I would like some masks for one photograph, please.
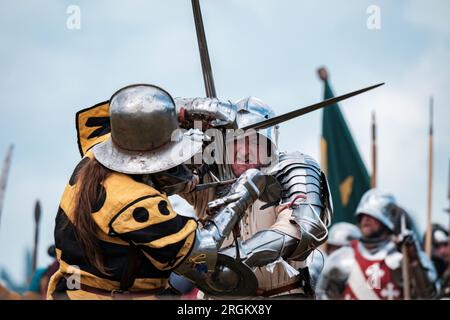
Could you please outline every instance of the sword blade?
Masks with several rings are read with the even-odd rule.
[[[253,129],[257,130],[260,129],[264,129],[281,123],[292,119],[306,114],[328,106],[333,105],[341,101],[368,91],[384,85],[384,82],[379,84],[375,85],[352,92],[336,97],[325,100],[321,102],[286,113],[248,126],[243,128],[243,130]]]
[[[199,0],[192,0],[192,5],[198,43],[201,62],[204,81],[205,86],[206,96],[210,98],[216,98],[217,96],[215,88],[211,65],[207,44],[205,32],[204,28]]]
[[[207,183],[203,184],[200,184],[196,186],[196,191],[201,191],[210,188],[223,185],[230,184],[236,181],[238,179],[230,179],[228,180],[216,182]]]

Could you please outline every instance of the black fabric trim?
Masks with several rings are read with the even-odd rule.
[[[170,220],[156,224],[137,230],[125,233],[119,235],[120,238],[126,241],[132,241],[135,243],[147,243],[178,232],[183,228],[190,219],[181,215],[177,215],[177,216]]]
[[[69,290],[67,286],[66,279],[63,277],[59,279],[55,287],[55,289],[53,293],[52,294],[53,299],[58,300],[70,300],[70,299],[66,291]]]
[[[161,200],[158,204],[158,209],[162,215],[169,215],[170,213],[170,212],[167,206],[168,206],[168,205],[167,201],[163,200]]]
[[[112,226],[116,219],[125,211],[130,207],[135,204],[143,200],[150,198],[160,196],[158,195],[146,195],[148,196],[143,196],[139,198],[135,199],[135,200],[128,204],[119,211],[111,220],[108,225],[109,229],[109,235],[112,236],[116,236],[120,234],[116,232]]]
[[[77,180],[78,176],[77,178],[78,173],[81,169],[83,167],[88,163],[90,159],[88,158],[83,158],[77,165],[74,170],[69,180],[69,185],[72,186],[76,184]]]
[[[83,158],[84,155],[80,141],[78,120],[81,113],[82,113],[95,108],[103,104],[107,103],[111,100],[107,100],[96,104],[95,105],[78,111],[75,116],[75,121],[77,136],[77,143],[80,154]]]
[[[186,254],[179,262],[174,264],[172,269],[170,270],[174,270],[175,269],[183,263],[190,255],[195,245],[197,235],[195,231],[193,231],[194,235],[194,241],[193,241],[191,246]],[[187,238],[186,238],[184,242],[186,242]]]
[[[92,132],[87,138],[89,139],[97,137],[99,137],[106,134],[110,132],[110,127],[106,126],[101,126]]]
[[[101,183],[100,186],[98,188],[98,193],[94,203],[92,205],[91,203],[91,208],[92,212],[90,213],[95,213],[99,211],[103,207],[107,197],[107,193],[105,188]]]
[[[177,255],[181,249],[186,242],[187,238],[186,238],[176,243],[165,246],[163,249],[157,249],[142,245],[139,246],[140,248],[154,259],[159,262],[163,264],[167,264],[168,267],[172,267],[169,269],[171,270],[175,269],[177,261],[182,257]]]
[[[86,123],[86,127],[99,127],[91,133],[88,137],[88,139],[89,139],[101,136],[111,132],[110,118],[109,116],[107,117],[91,117],[87,119]]]

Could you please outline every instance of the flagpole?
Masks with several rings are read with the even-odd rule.
[[[372,142],[372,166],[371,187],[376,189],[377,185],[377,134],[376,136],[377,131],[376,120],[376,115],[374,110],[372,113]]]
[[[430,97],[429,114],[429,131],[428,164],[428,188],[427,211],[427,227],[425,243],[425,251],[428,257],[431,258],[432,232],[432,193],[433,157],[433,114],[434,102],[433,97]]]
[[[322,134],[320,141],[321,157],[321,165],[322,169],[326,176],[328,174],[327,165],[327,146],[323,136],[323,131]],[[320,80],[321,80],[325,83],[328,79],[328,72],[326,68],[325,67],[321,67],[317,70]]]
[[[320,141],[321,161],[321,165],[322,169],[326,176],[328,175],[327,163],[327,143],[323,135],[323,131],[322,130]],[[318,74],[321,81],[325,83],[328,79],[328,73],[326,68],[324,67],[320,67],[317,71]],[[327,252],[328,248],[328,244],[329,243],[325,242],[323,244],[319,246],[319,250],[323,252]]]

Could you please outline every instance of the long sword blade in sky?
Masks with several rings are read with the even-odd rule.
[[[199,0],[192,0],[192,5],[197,37],[203,74],[204,82],[205,86],[206,96],[210,98],[217,98],[214,82],[211,65],[206,39],[202,16],[200,7]]]
[[[258,130],[259,129],[264,129],[292,119],[306,114],[328,106],[333,105],[341,101],[360,94],[378,87],[384,85],[384,82],[379,84],[375,85],[362,89],[349,93],[336,97],[325,100],[321,102],[286,113],[254,124],[250,125],[246,127],[242,128],[243,130],[252,129]]]

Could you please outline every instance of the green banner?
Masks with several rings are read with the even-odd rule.
[[[333,199],[334,211],[333,223],[340,222],[356,223],[354,216],[356,208],[363,194],[370,189],[370,178],[348,127],[338,105],[326,107],[323,112],[321,148],[323,170],[327,175]],[[327,99],[334,97],[332,90],[327,80],[324,80],[325,85],[324,98]]]

